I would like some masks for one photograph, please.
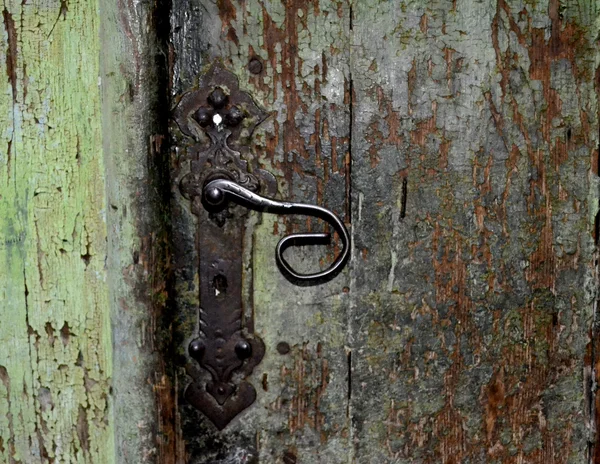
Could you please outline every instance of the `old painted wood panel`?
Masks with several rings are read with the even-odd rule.
[[[0,462],[239,462],[258,459],[262,462],[577,463],[596,461],[595,338],[596,261],[595,232],[598,203],[597,6],[593,1],[401,2],[180,0],[151,2],[68,2],[32,0],[4,3],[0,61],[4,69],[1,198],[3,275],[0,372]],[[253,214],[246,243],[245,301],[268,351],[251,379],[258,392],[257,402],[220,434],[179,396],[187,383],[184,340],[194,332],[197,291],[193,248],[186,268],[171,265],[168,233],[193,240],[193,221],[175,187],[168,185],[166,110],[215,59],[223,63],[272,116],[257,130],[252,145],[260,165],[277,175],[280,197],[322,204],[338,212],[353,229],[353,260],[347,271],[323,287],[298,288],[285,281],[274,264],[273,247],[283,233],[322,227],[312,222]],[[307,269],[331,258],[317,248],[292,258]],[[173,164],[187,143],[179,138],[180,151],[170,151]],[[116,351],[110,354],[110,315]],[[261,61],[262,70],[248,67],[252,58]]]
[[[175,422],[171,381],[166,372],[170,361],[158,353],[167,352],[162,346],[169,343],[168,330],[156,330],[170,325],[165,315],[167,297],[166,284],[168,274],[167,239],[169,197],[166,134],[168,113],[166,68],[167,54],[165,27],[168,32],[168,17],[164,13],[163,2],[145,2],[100,0],[100,74],[102,94],[102,109],[103,145],[105,157],[108,246],[106,260],[113,339],[112,416],[114,422],[115,450],[114,461],[120,464],[170,462],[175,442]]]
[[[273,114],[257,130],[253,138],[253,151],[260,165],[277,176],[280,198],[326,205],[348,220],[350,109],[349,68],[349,32],[350,18],[348,4],[335,2],[201,2],[190,0],[177,0],[172,3],[171,18],[173,95],[175,99],[185,91],[194,87],[198,75],[218,59],[239,77],[241,88],[251,93],[264,109]],[[264,359],[254,371],[251,381],[259,393],[254,405],[220,433],[201,415],[180,399],[181,424],[187,452],[178,462],[240,462],[241,456],[259,456],[262,462],[340,462],[348,459],[352,449],[350,442],[350,419],[348,415],[347,274],[328,284],[308,289],[292,285],[280,273],[275,264],[274,249],[279,238],[290,231],[321,230],[321,226],[301,218],[282,218],[266,215],[253,215],[250,224],[255,225],[254,234],[248,235],[245,250],[249,265],[245,273],[246,311],[253,309],[255,330],[264,341],[267,349]],[[187,264],[175,269],[179,324],[176,343],[178,354],[185,355],[188,341],[196,326],[198,301],[197,272],[194,249],[195,221],[189,210],[189,203],[181,197],[174,179],[174,228],[179,234],[175,242],[192,244],[178,252],[191,257]],[[295,261],[306,270],[318,268],[320,260],[331,259],[326,250],[315,249]],[[179,150],[173,154],[174,164],[185,155],[186,139],[178,137]],[[182,367],[178,374],[179,395],[189,380]],[[251,60],[260,62],[259,69],[250,69]]]
[[[0,129],[0,342],[0,463],[111,462],[114,453],[113,430],[109,404],[109,390],[112,373],[111,336],[105,262],[107,247],[106,212],[99,81],[99,17],[97,1],[66,2],[46,0],[24,1],[6,0],[2,6],[3,25],[0,36]]]
[[[594,87],[597,62],[597,3],[592,1],[488,2],[460,0],[452,2],[355,2],[351,53],[355,98],[352,153],[353,230],[356,250],[350,287],[353,349],[352,431],[356,462],[483,463],[594,463],[595,427],[592,380],[596,287],[594,221],[597,210],[598,103]]]
[[[166,60],[159,37],[165,23],[159,5],[135,5],[131,2],[70,2],[48,1],[4,2],[1,62],[3,67],[2,132],[2,240],[1,255],[3,260],[0,377],[0,463],[72,462],[107,463],[164,462],[174,444],[171,390],[163,361],[157,356],[161,343],[156,330],[165,308],[166,249],[164,201],[163,174],[167,152],[163,147],[168,113],[157,109],[167,107]],[[116,350],[111,354],[111,334]]]
[[[227,461],[243,454],[260,455],[261,462],[503,462],[593,462],[595,450],[594,331],[596,282],[594,229],[597,210],[597,98],[595,89],[597,9],[595,2],[443,1],[420,2],[202,1],[173,1],[171,16],[173,97],[194,86],[196,76],[217,59],[240,77],[240,84],[274,115],[256,135],[254,148],[261,165],[277,174],[281,198],[318,202],[334,209],[352,226],[354,252],[349,271],[327,286],[297,289],[286,282],[273,265],[272,246],[284,230],[301,230],[306,224],[263,217],[254,234],[250,278],[256,326],[267,345],[267,356],[255,372],[254,385],[264,385],[256,404],[223,434],[217,434],[198,414],[183,406],[183,436],[191,462]],[[292,346],[290,354],[278,355],[275,346],[281,340]],[[254,75],[247,66],[254,57],[262,62],[262,70]],[[317,254],[308,254],[298,261],[306,263]]]

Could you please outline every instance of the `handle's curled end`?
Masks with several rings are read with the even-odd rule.
[[[317,273],[303,274],[296,272],[283,257],[283,251],[292,246],[326,244],[330,243],[330,234],[324,233],[313,233],[291,234],[284,237],[278,242],[276,249],[276,262],[286,277],[295,283],[307,285],[316,284],[330,280],[337,275],[348,261],[350,249],[350,240],[348,231],[337,215],[327,209],[314,205],[300,203],[282,202],[260,196],[232,181],[224,179],[217,179],[209,182],[203,188],[203,202],[209,208],[222,209],[230,201],[254,210],[275,214],[297,214],[317,217],[329,223],[339,235],[343,248],[332,264],[326,269]]]

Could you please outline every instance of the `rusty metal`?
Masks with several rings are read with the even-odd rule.
[[[249,71],[253,74],[259,74],[261,73],[263,69],[263,65],[261,61],[258,58],[254,57],[249,62],[248,67]]]
[[[338,234],[343,246],[342,251],[329,268],[319,273],[301,274],[295,271],[283,257],[283,251],[290,246],[329,243],[330,233],[291,234],[281,239],[276,248],[276,261],[284,275],[298,284],[318,284],[333,277],[344,267],[349,255],[349,235],[343,223],[335,214],[321,207],[297,203],[280,202],[260,195],[275,196],[277,182],[272,174],[258,167],[255,156],[249,152],[248,143],[253,131],[267,116],[246,92],[239,91],[237,77],[215,64],[200,80],[198,89],[183,95],[174,111],[174,118],[183,133],[194,140],[181,161],[182,171],[189,167],[189,172],[178,172],[180,194],[191,202],[191,211],[197,218],[197,235],[196,244],[199,262],[200,289],[199,294],[199,334],[189,345],[188,352],[201,368],[189,367],[188,372],[192,380],[185,390],[185,399],[203,413],[221,430],[236,416],[254,402],[257,391],[246,379],[264,356],[264,343],[253,331],[253,320],[244,320],[242,294],[243,246],[248,208],[276,214],[299,214],[313,216],[327,221]]]
[[[266,118],[267,114],[255,104],[250,95],[239,90],[237,79],[233,74],[215,64],[200,80],[199,89],[183,95],[175,110],[174,118],[183,134],[194,139],[198,142],[187,149],[191,170],[181,179],[180,190],[184,197],[192,201],[192,212],[198,216],[202,209],[200,204],[203,186],[207,181],[220,178],[229,179],[254,192],[260,189],[273,195],[276,191],[276,181],[273,175],[257,167],[255,158],[248,151],[247,142],[256,126]],[[221,226],[231,214],[228,209],[210,216]],[[253,160],[251,173],[246,159]],[[207,148],[205,141],[207,136],[209,142]],[[248,155],[242,160],[241,154]]]

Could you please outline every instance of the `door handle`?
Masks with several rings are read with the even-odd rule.
[[[326,221],[340,239],[342,248],[329,267],[319,272],[303,273],[296,271],[284,257],[284,251],[293,246],[329,244],[331,237],[329,233],[292,233],[280,239],[275,250],[276,263],[284,276],[297,285],[314,285],[326,282],[336,276],[348,261],[350,253],[350,238],[344,223],[332,212],[320,206],[273,200],[277,189],[275,176],[260,167],[248,143],[255,127],[268,117],[248,93],[239,89],[237,77],[216,63],[198,80],[198,87],[179,96],[173,117],[183,137],[176,150],[173,176],[179,191],[174,200],[178,214],[173,234],[179,238],[175,260],[179,267],[175,270],[180,288],[197,289],[197,299],[193,306],[198,315],[196,331],[186,337],[189,357],[185,358],[185,372],[192,379],[185,389],[184,396],[187,402],[208,417],[218,429],[223,429],[230,421],[253,403],[257,393],[248,378],[264,356],[266,346],[254,330],[252,302],[245,299],[242,287],[246,284],[252,286],[251,273],[244,273],[244,251],[248,209],[272,214],[305,215]],[[182,296],[182,307],[189,308],[190,300]]]
[[[227,206],[227,202],[233,202],[253,210],[280,215],[303,215],[315,217],[326,221],[338,234],[342,243],[343,249],[328,268],[320,272],[305,274],[296,272],[283,256],[283,252],[288,248],[294,246],[322,244],[329,244],[331,240],[331,233],[295,233],[282,237],[276,247],[275,255],[277,264],[284,275],[294,282],[307,284],[322,283],[331,279],[337,275],[345,265],[349,257],[349,234],[344,224],[337,215],[325,208],[309,204],[277,201],[273,199],[261,196],[228,179],[217,179],[209,182],[204,186],[202,202],[208,210],[220,210]]]

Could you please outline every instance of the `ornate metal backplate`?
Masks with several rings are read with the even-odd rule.
[[[237,77],[216,64],[201,78],[197,89],[183,95],[174,111],[174,118],[183,134],[189,137],[190,145],[186,147],[186,155],[176,176],[180,178],[179,189],[182,195],[191,202],[191,210],[197,219],[197,232],[196,245],[199,261],[200,288],[199,295],[199,333],[189,346],[189,354],[202,369],[189,371],[193,379],[186,389],[184,398],[202,412],[220,429],[224,428],[234,417],[253,403],[256,397],[256,390],[246,379],[263,357],[265,348],[262,340],[253,333],[253,322],[243,318],[242,297],[243,243],[247,210],[239,207],[222,208],[211,212],[202,205],[202,189],[205,184],[214,179],[225,179],[233,181],[251,191],[274,194],[276,187],[274,176],[259,168],[246,147],[255,127],[265,119],[266,113],[259,108],[248,94],[239,90]],[[250,167],[247,158],[254,162]]]
[[[258,168],[255,158],[246,149],[254,128],[267,116],[246,92],[239,91],[236,77],[217,65],[200,79],[199,89],[183,95],[175,111],[175,118],[182,132],[193,140],[177,175],[181,195],[191,202],[191,211],[197,218],[196,248],[199,261],[200,290],[199,295],[199,334],[189,345],[189,353],[203,371],[189,370],[193,380],[184,394],[188,402],[201,411],[220,429],[255,400],[256,390],[246,379],[264,355],[264,343],[253,332],[253,321],[243,319],[242,296],[242,260],[247,208],[274,214],[299,214],[327,221],[342,243],[342,250],[327,269],[307,274],[296,272],[283,257],[284,250],[292,246],[330,243],[331,233],[292,233],[280,239],[275,251],[275,261],[284,275],[297,285],[313,285],[323,283],[337,275],[349,259],[349,235],[343,222],[332,212],[320,206],[280,201],[271,198],[276,190],[275,178],[268,172]]]

